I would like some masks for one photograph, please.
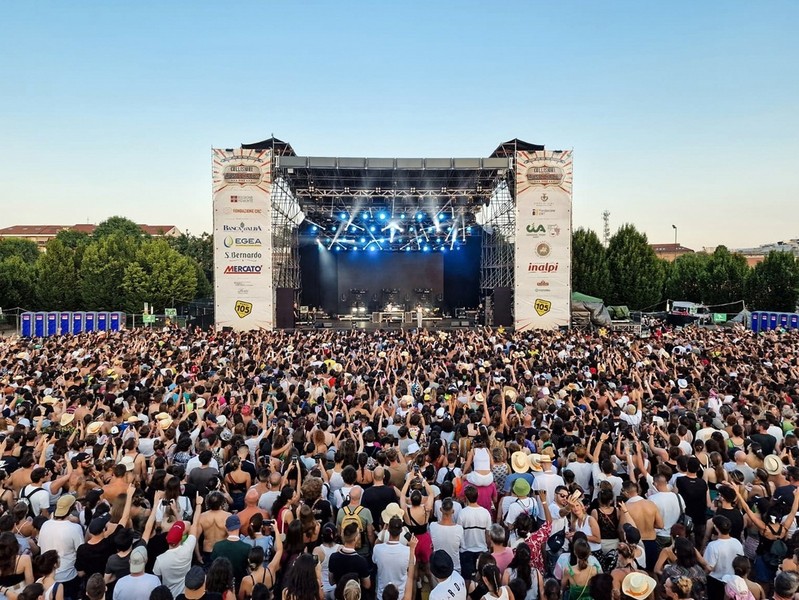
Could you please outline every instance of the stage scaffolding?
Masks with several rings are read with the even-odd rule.
[[[514,288],[516,204],[512,188],[512,181],[514,171],[510,169],[507,177],[496,186],[488,205],[482,209],[478,222],[483,226],[481,260],[480,285],[482,292],[486,294],[499,287]]]
[[[298,296],[301,285],[299,254],[298,227],[305,217],[286,180],[281,177],[276,177],[272,185],[272,237],[273,251],[272,260],[274,289],[281,288],[289,288],[295,290],[295,301],[299,300]]]

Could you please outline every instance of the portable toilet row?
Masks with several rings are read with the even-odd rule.
[[[125,312],[99,312],[65,311],[63,312],[27,312],[21,314],[20,332],[23,337],[43,337],[82,333],[96,331],[117,331],[125,327]]]
[[[789,329],[795,329],[799,328],[799,314],[795,313],[761,312],[757,311],[751,313],[751,327],[754,332],[774,330],[778,328]]]

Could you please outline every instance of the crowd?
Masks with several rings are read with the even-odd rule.
[[[799,423],[799,336],[794,332],[751,333],[742,329],[661,329],[645,340],[608,332],[412,331],[217,332],[174,328],[100,333],[41,340],[0,339],[0,408],[6,429],[0,440],[0,593],[9,600],[401,600],[592,600],[618,599],[789,600],[799,588],[799,546],[796,542],[799,477],[799,446],[794,430]]]

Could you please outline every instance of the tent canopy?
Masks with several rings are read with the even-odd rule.
[[[602,299],[577,292],[572,292],[571,297],[572,303],[580,302],[589,303],[603,303]]]

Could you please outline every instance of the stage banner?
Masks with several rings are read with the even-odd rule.
[[[539,151],[535,152],[516,152],[516,225],[515,248],[515,328],[519,330],[536,329],[551,329],[570,325],[571,257],[572,151]]]
[[[212,153],[213,173],[214,260],[215,318],[217,328],[229,327],[237,331],[264,329],[271,330],[274,324],[274,300],[272,280],[272,229],[271,212],[272,162],[271,150],[230,150],[214,149]]]

